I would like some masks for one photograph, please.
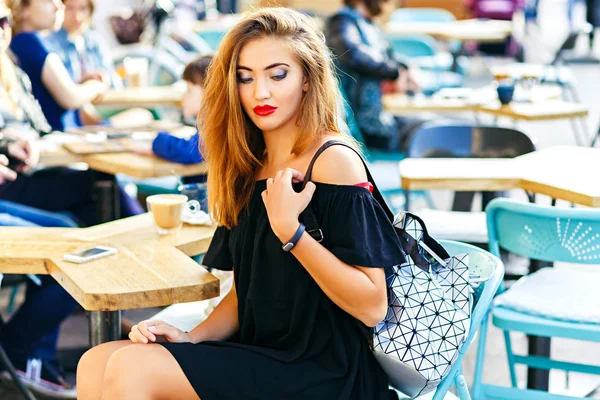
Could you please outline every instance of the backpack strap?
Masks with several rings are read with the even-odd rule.
[[[311,179],[314,165],[318,157],[328,148],[335,145],[340,145],[351,149],[361,158],[366,172],[368,181],[373,185],[373,190],[372,194],[385,212],[389,220],[393,223],[394,219],[394,215],[387,205],[377,186],[374,181],[365,161],[359,153],[351,146],[345,142],[337,140],[330,140],[323,144],[317,151],[313,157],[306,172],[302,187],[302,190]],[[323,239],[323,233],[319,226],[313,206],[310,204],[302,213],[303,221],[306,228],[306,232],[310,234],[317,242],[321,242]]]

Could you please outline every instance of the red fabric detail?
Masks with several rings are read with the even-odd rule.
[[[372,194],[374,186],[369,182],[361,182],[363,183],[358,183],[353,186],[358,186],[363,187],[367,189],[368,189]]]

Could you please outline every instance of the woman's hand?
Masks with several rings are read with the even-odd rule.
[[[129,338],[132,342],[137,343],[144,344],[156,342],[158,338],[163,337],[167,341],[173,343],[181,343],[192,342],[191,338],[189,334],[165,322],[156,320],[146,320],[148,321],[143,321],[133,326],[129,334]]]
[[[298,218],[300,214],[308,205],[314,193],[316,187],[313,182],[308,182],[306,186],[302,192],[296,193],[292,186],[292,182],[302,182],[304,178],[303,174],[291,168],[278,171],[274,178],[267,179],[267,186],[266,190],[262,192],[262,198],[266,208],[271,227],[276,236],[284,243],[292,237],[298,228],[299,224]]]

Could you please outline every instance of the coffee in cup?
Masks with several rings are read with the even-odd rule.
[[[159,234],[170,234],[178,232],[182,224],[182,213],[185,205],[188,199],[186,195],[172,194],[160,194],[147,197],[148,210],[152,213]]]

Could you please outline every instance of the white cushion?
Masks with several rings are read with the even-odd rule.
[[[575,267],[559,268],[544,268],[519,280],[507,291],[495,299],[494,305],[537,316],[568,322],[600,324],[600,290],[600,272],[597,267],[590,266],[586,268]]]
[[[438,239],[454,240],[472,243],[488,243],[488,236],[485,212],[469,212],[451,211],[428,209],[423,209],[414,213],[424,221],[428,232],[433,238]]]

